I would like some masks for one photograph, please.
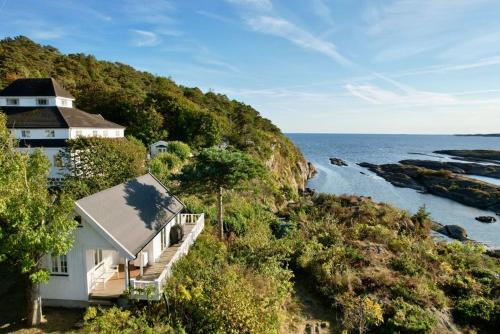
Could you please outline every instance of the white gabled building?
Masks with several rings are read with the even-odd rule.
[[[159,300],[163,292],[164,283],[171,273],[172,265],[186,253],[204,228],[204,214],[184,214],[184,205],[174,196],[151,174],[147,174],[81,199],[75,202],[75,210],[81,224],[76,228],[74,244],[66,255],[48,255],[44,257],[44,265],[50,273],[49,283],[41,285],[41,296],[45,306],[86,307],[90,302],[111,301],[124,298]]]
[[[28,78],[16,80],[0,92],[0,110],[7,115],[7,126],[19,141],[19,149],[25,151],[41,146],[52,164],[49,178],[56,180],[61,178],[64,171],[61,167],[62,161],[59,154],[65,147],[66,140],[84,136],[94,136],[112,138],[123,138],[125,127],[106,120],[101,115],[88,113],[74,107],[75,98],[52,78]]]

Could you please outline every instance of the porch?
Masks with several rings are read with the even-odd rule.
[[[156,261],[150,266],[143,268],[143,274],[130,279],[131,297],[138,299],[148,299],[159,300],[161,296],[164,284],[166,280],[171,274],[173,264],[183,256],[188,253],[190,247],[204,228],[204,214],[181,214],[181,225],[183,229],[183,237],[178,243],[171,245],[164,250]]]
[[[137,256],[137,259],[130,262],[113,254],[108,251],[104,251],[104,256],[101,269],[98,276],[101,280],[97,282],[93,278],[91,283],[90,299],[116,299],[124,295],[128,286],[130,290],[129,297],[137,299],[148,299],[159,300],[164,283],[171,273],[171,268],[175,262],[188,252],[189,249],[203,229],[204,225],[204,214],[179,214],[179,220],[175,223],[182,227],[182,238],[179,242],[172,244],[165,248],[155,260],[151,263],[144,265],[145,261],[139,259],[146,254],[141,251]],[[95,267],[92,272],[97,272]]]

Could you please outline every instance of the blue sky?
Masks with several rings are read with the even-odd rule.
[[[63,0],[26,1],[0,0],[0,37],[25,35],[40,43],[53,45],[66,53],[83,52],[93,54],[100,59],[122,62],[159,75],[170,76],[178,83],[223,93],[253,106],[287,132],[388,133],[459,133],[500,132],[500,8],[498,0],[226,0],[73,1]]]

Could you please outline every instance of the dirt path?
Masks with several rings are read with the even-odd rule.
[[[294,314],[294,318],[290,320],[286,329],[281,332],[283,333],[314,334],[323,334],[334,333],[333,329],[335,324],[335,318],[333,312],[311,288],[311,283],[306,280],[308,279],[301,277],[297,277],[294,286],[294,295],[295,309],[290,312]]]

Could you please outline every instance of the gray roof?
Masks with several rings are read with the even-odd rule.
[[[130,254],[137,255],[160,231],[170,220],[183,210],[184,206],[175,196],[170,195],[165,187],[149,173],[121,184],[76,201],[77,206],[87,214]]]
[[[75,98],[56,81],[52,78],[24,78],[22,79],[18,79],[14,81],[8,86],[0,92],[0,96],[45,96],[49,97],[53,96],[69,98],[74,99]]]
[[[4,112],[7,116],[7,127],[12,128],[68,128],[72,127],[87,128],[110,128],[121,129],[125,127],[107,120],[99,114],[91,114],[76,108],[72,108],[53,106],[48,107],[4,107],[0,108],[0,112]]]

